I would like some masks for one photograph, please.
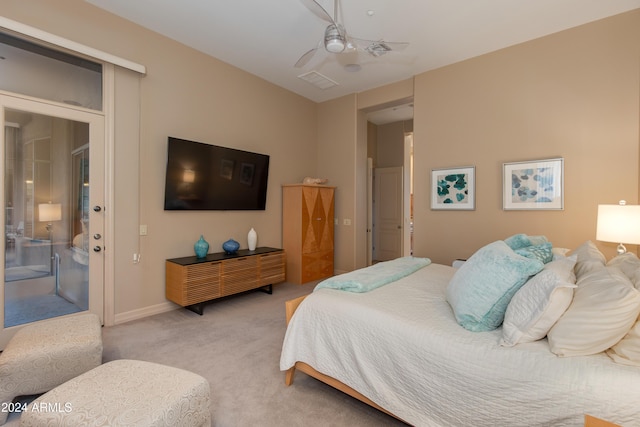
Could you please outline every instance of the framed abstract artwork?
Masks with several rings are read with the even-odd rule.
[[[475,167],[456,167],[458,168],[436,169],[432,169],[431,180],[431,210],[475,210]]]
[[[542,160],[510,163],[503,163],[503,210],[563,210],[564,164],[563,158]]]

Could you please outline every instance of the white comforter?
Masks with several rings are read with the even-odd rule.
[[[585,357],[559,358],[550,352],[546,340],[506,348],[500,346],[501,328],[490,332],[470,332],[459,326],[445,297],[445,288],[455,269],[447,266],[432,264],[407,277],[369,292],[360,294],[323,288],[309,295],[297,309],[286,333],[280,363],[281,370],[288,370],[299,360],[355,389],[398,417],[415,426],[583,426],[585,413],[628,427],[640,426],[640,368],[615,364],[605,353]]]

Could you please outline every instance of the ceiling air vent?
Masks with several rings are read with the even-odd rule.
[[[323,75],[315,71],[311,71],[300,75],[297,77],[321,89],[327,89],[338,85],[338,83]]]

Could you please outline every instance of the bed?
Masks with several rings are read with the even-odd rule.
[[[447,287],[456,272],[454,267],[432,263],[404,277],[366,292],[347,292],[335,289],[317,289],[308,296],[289,302],[287,308],[289,321],[281,355],[280,368],[286,372],[286,384],[291,385],[296,369],[305,372],[409,424],[417,426],[582,426],[587,414],[627,427],[640,426],[640,367],[617,363],[605,352],[584,356],[560,357],[552,352],[547,338],[510,346],[499,345],[503,337],[502,327],[477,333],[461,327],[447,296]]]

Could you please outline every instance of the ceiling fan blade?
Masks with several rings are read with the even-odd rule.
[[[299,68],[304,67],[311,59],[314,56],[318,49],[318,47],[316,47],[311,49],[302,55],[297,61],[294,66],[294,67]]]
[[[388,42],[384,41],[385,44],[389,45],[392,49],[394,51],[401,51],[405,49],[409,46],[409,42]]]
[[[381,56],[391,51],[400,51],[405,49],[410,44],[407,42],[389,42],[382,40],[373,40],[361,39],[353,37],[349,37],[349,42],[355,45],[357,48],[365,51],[376,57]]]
[[[324,20],[333,24],[335,24],[333,17],[315,0],[301,0],[302,3],[313,13],[317,16]]]

